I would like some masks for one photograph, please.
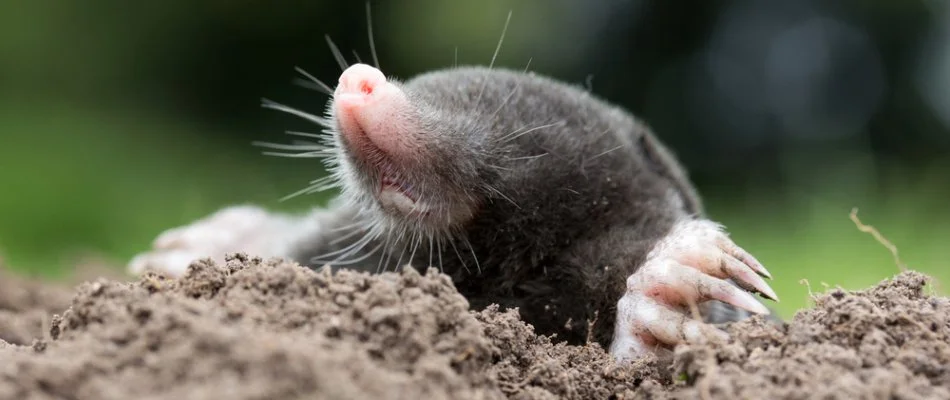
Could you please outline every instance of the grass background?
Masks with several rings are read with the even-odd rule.
[[[896,245],[906,265],[948,282],[950,225],[950,131],[922,99],[918,72],[927,70],[914,54],[939,55],[939,47],[924,47],[923,37],[942,37],[941,9],[908,2],[799,2],[807,13],[770,6],[748,8],[742,1],[696,2],[687,7],[661,2],[568,2],[490,0],[477,7],[472,2],[413,1],[376,3],[378,49],[386,72],[403,77],[451,63],[456,49],[463,62],[488,63],[506,12],[514,9],[514,22],[497,64],[520,69],[532,57],[532,69],[578,83],[593,75],[593,91],[643,116],[682,157],[695,176],[711,217],[727,226],[736,242],[758,257],[776,277],[772,284],[783,301],[776,306],[785,317],[808,304],[808,291],[799,281],[806,278],[817,291],[824,283],[855,289],[871,285],[899,271],[889,252],[848,218],[852,208]],[[343,49],[358,48],[366,55],[362,2],[259,3],[170,0],[131,8],[116,0],[71,3],[43,0],[0,4],[0,253],[9,269],[57,280],[90,254],[120,268],[133,255],[146,249],[160,231],[192,221],[229,204],[254,203],[277,209],[300,210],[327,202],[327,194],[277,201],[321,173],[318,161],[264,157],[249,143],[253,140],[282,141],[279,131],[297,128],[288,120],[259,109],[259,97],[271,97],[318,113],[325,99],[310,92],[294,92],[289,82],[295,64],[330,82],[339,71],[322,42],[324,33],[331,33]],[[849,132],[813,132],[809,138],[797,138],[773,124],[750,138],[737,130],[764,116],[708,106],[737,100],[709,89],[716,79],[686,62],[714,47],[717,27],[805,26],[817,15],[848,24],[852,37],[869,39],[886,80],[882,99],[866,124]],[[857,72],[842,68],[833,80],[805,79],[833,99],[815,106],[819,117],[848,119],[854,110],[840,107],[867,95],[839,82],[870,69],[859,62]],[[755,43],[739,45],[750,54],[732,54],[738,71],[752,70],[763,63]],[[796,54],[786,66],[805,75],[816,73],[816,61]],[[783,40],[810,36],[789,36],[777,28],[770,33]],[[805,42],[800,48],[817,50],[823,42]],[[848,54],[853,47],[844,46],[831,54]],[[766,34],[741,36],[750,41]]]

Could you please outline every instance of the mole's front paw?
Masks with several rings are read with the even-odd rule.
[[[727,334],[712,325],[692,318],[693,305],[712,300],[717,300],[754,313],[768,314],[769,310],[748,292],[737,286],[756,292],[770,299],[777,300],[775,293],[760,276],[772,278],[764,267],[753,257],[730,240],[719,225],[707,220],[688,220],[676,224],[669,234],[655,245],[640,268],[627,279],[627,292],[618,303],[615,331],[610,351],[617,359],[623,360],[635,358],[662,348],[669,348],[680,343],[727,339]]]
[[[139,274],[147,270],[154,270],[176,276],[182,275],[193,261],[210,256],[218,262],[223,261],[225,253],[246,252],[253,256],[283,256],[279,245],[280,229],[288,224],[286,220],[273,215],[260,208],[251,206],[235,206],[220,210],[211,215],[186,226],[170,229],[160,234],[154,242],[152,250],[135,256],[128,264],[129,273]]]

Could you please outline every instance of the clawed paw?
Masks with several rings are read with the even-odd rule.
[[[769,310],[749,292],[755,292],[769,299],[778,300],[776,295],[762,277],[771,278],[769,272],[752,256],[733,242],[718,224],[707,220],[688,220],[676,224],[668,235],[655,245],[640,268],[627,279],[627,293],[618,301],[617,318],[611,352],[618,360],[630,359],[665,348],[671,348],[677,344],[724,340],[728,338],[725,332],[692,316],[699,304],[709,301],[719,301],[755,314],[768,314]]]

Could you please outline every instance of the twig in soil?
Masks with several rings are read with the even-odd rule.
[[[850,214],[850,217],[857,226],[859,230],[872,234],[876,240],[889,250],[892,254],[895,262],[902,273],[907,271],[907,266],[899,259],[897,247],[889,241],[872,226],[864,225],[857,217],[858,208],[853,208]],[[929,287],[932,295],[936,295],[939,291],[940,282],[934,277],[930,277]]]
[[[858,209],[856,207],[851,210],[850,217],[860,231],[871,234],[874,238],[892,253],[894,260],[901,272],[906,272],[908,267],[899,259],[897,247],[884,237],[877,229],[872,226],[863,224],[857,216]]]
[[[599,315],[599,310],[595,310],[594,313],[593,319],[587,321],[587,329],[588,329],[586,337],[586,341],[585,345],[590,345],[592,342],[592,338],[595,326],[597,322]]]
[[[815,295],[812,290],[810,283],[807,279],[804,278],[799,281],[799,283],[805,285],[807,289],[809,297],[817,305],[819,301],[817,300],[819,300]]]

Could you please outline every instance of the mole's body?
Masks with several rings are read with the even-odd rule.
[[[425,74],[401,84],[388,79],[377,69],[357,63],[342,74],[325,119],[277,105],[270,106],[314,120],[328,130],[323,147],[296,147],[325,157],[342,192],[329,207],[296,217],[273,214],[252,206],[230,207],[191,225],[166,232],[157,239],[154,249],[135,258],[130,265],[133,271],[153,268],[179,274],[195,259],[240,250],[254,255],[287,257],[312,266],[330,265],[373,271],[394,269],[404,265],[441,267],[476,308],[493,303],[520,308],[522,316],[541,333],[554,333],[573,342],[584,341],[589,321],[598,316],[592,336],[622,359],[683,342],[723,337],[723,333],[707,323],[744,314],[739,309],[765,314],[768,310],[743,288],[776,298],[761,276],[769,275],[754,258],[730,241],[717,224],[704,219],[700,202],[681,167],[646,127],[626,112],[597,99],[588,92],[534,74],[483,68],[455,68]],[[699,304],[707,322],[690,318],[690,304]]]

